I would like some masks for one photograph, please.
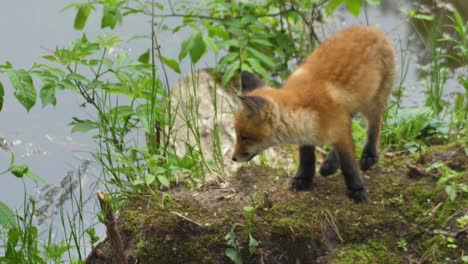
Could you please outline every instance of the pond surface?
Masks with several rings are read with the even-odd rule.
[[[13,90],[4,74],[0,78],[5,87],[6,95],[3,109],[0,113],[0,141],[16,155],[16,163],[27,163],[32,171],[54,186],[50,189],[57,191],[55,198],[42,197],[42,203],[53,205],[66,190],[60,190],[66,175],[72,178],[80,173],[86,190],[90,189],[88,183],[95,182],[100,173],[99,169],[85,160],[90,159],[89,152],[96,148],[89,134],[72,134],[68,124],[74,116],[85,118],[91,116],[88,111],[79,107],[82,102],[75,94],[64,92],[58,94],[57,106],[41,109],[40,102],[28,113],[22,108],[13,96]],[[0,63],[11,61],[16,68],[29,68],[33,61],[39,61],[41,56],[57,46],[66,46],[74,39],[80,37],[83,32],[73,31],[74,10],[61,11],[70,1],[56,0],[42,1],[31,0],[27,1],[10,1],[3,3],[0,12],[0,23],[2,27],[2,40],[0,44]],[[400,11],[409,9],[412,1],[394,1],[386,0],[377,8],[371,6],[367,7],[367,18],[363,13],[356,19],[342,10],[322,30],[323,36],[327,36],[351,24],[362,23],[376,24],[391,36],[399,51],[406,50],[410,64],[404,85],[407,89],[404,101],[404,106],[417,106],[423,103],[424,98],[419,80],[418,63],[424,63],[425,52],[415,33],[413,23]],[[23,203],[25,187],[28,194],[41,195],[37,190],[37,186],[26,179],[26,186],[12,175],[0,175],[0,200],[13,208],[19,208]],[[147,17],[128,17],[116,33],[127,39],[134,35],[149,35],[149,27]],[[173,58],[177,57],[180,44],[191,32],[180,31],[174,35],[167,33],[161,34],[159,39],[163,53]],[[455,5],[464,16],[468,17],[468,1],[464,0],[439,2],[437,12],[447,12]],[[123,48],[130,50],[131,56],[137,56],[145,51],[150,45],[150,40],[139,40],[124,44]],[[100,12],[93,12],[86,27],[86,34],[90,39],[99,34]],[[0,171],[8,166],[10,153],[0,147]],[[211,55],[198,64],[200,68],[212,67],[215,61]],[[460,91],[461,87],[453,80],[448,81],[448,92]],[[186,60],[181,66],[182,73],[190,72],[190,66]],[[169,83],[173,83],[180,77],[173,72],[169,72]],[[180,24],[180,19],[165,21],[172,25]],[[426,9],[427,1],[421,1],[419,7]],[[89,190],[84,194],[89,195]]]

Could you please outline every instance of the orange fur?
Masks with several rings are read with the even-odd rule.
[[[240,157],[246,153],[255,154],[268,147],[281,144],[298,144],[305,145],[338,144],[342,141],[345,148],[354,155],[354,151],[349,143],[351,118],[354,114],[361,112],[368,120],[370,125],[374,124],[380,132],[380,124],[395,77],[396,67],[394,48],[384,33],[374,28],[365,26],[353,26],[338,33],[329,39],[316,49],[296,71],[292,73],[287,81],[281,89],[275,89],[267,87],[261,87],[250,92],[246,96],[256,96],[265,99],[265,103],[259,109],[254,111],[243,103],[243,107],[235,114],[235,126],[238,139],[234,153],[234,158],[239,157],[239,161],[247,160],[252,157]]]

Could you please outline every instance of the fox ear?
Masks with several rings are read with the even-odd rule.
[[[265,85],[265,84],[259,77],[252,73],[246,71],[242,71],[241,74],[241,79],[242,93],[245,94],[259,87],[261,87]]]
[[[238,96],[239,99],[244,109],[248,111],[253,115],[260,116],[264,112],[263,110],[265,106],[268,102],[265,98],[257,96]]]

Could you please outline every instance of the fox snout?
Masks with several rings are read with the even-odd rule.
[[[232,156],[232,160],[236,162],[244,162],[249,161],[254,158],[257,154],[258,153],[242,152],[244,153],[236,154],[236,153]]]

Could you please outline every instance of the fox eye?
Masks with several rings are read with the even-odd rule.
[[[239,136],[239,138],[241,141],[245,141],[249,140],[249,137],[245,136]]]

